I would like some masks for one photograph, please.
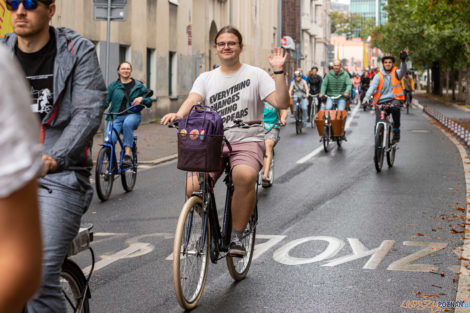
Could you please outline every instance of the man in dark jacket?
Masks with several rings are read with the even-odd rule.
[[[78,232],[82,216],[89,206],[93,192],[89,179],[92,163],[90,152],[93,137],[101,122],[106,89],[93,44],[70,29],[49,27],[49,23],[55,13],[56,8],[54,0],[43,0],[34,2],[19,1],[7,2],[7,8],[10,12],[13,31],[0,41],[10,48],[20,62],[31,87],[33,102],[31,107],[41,122],[42,159],[43,163],[41,183],[45,188],[39,190],[41,226],[43,241],[43,270],[41,288],[27,306],[27,312],[66,312],[64,297],[61,290],[60,279],[61,266],[71,242]]]
[[[317,107],[316,113],[320,110],[321,103],[318,98],[319,92],[320,94],[321,85],[323,80],[321,76],[317,74],[318,70],[319,69],[315,66],[313,67],[312,67],[309,75],[307,78],[307,83],[309,87],[308,110],[308,122],[310,122],[311,111],[312,107],[311,106],[313,102]]]

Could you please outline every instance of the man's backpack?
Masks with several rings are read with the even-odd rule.
[[[196,104],[191,109],[188,115],[178,123],[179,132],[178,133],[178,161],[177,168],[185,171],[214,172],[219,170],[222,164],[221,159],[223,138],[224,132],[222,118],[216,111],[209,107],[202,104]]]

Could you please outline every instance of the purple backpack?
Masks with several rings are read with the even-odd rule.
[[[196,104],[191,109],[188,115],[183,119],[179,121],[178,144],[178,161],[177,168],[186,171],[211,172],[218,171],[221,167],[221,161],[223,137],[224,132],[222,118],[215,110],[202,104]]]

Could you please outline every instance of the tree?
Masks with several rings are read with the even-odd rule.
[[[440,78],[440,69],[444,68],[449,69],[460,68],[465,66],[470,69],[470,18],[470,9],[465,0],[396,0],[389,1],[385,9],[388,13],[389,18],[388,23],[375,30],[372,36],[374,45],[382,50],[397,55],[403,48],[408,47],[414,63],[429,67],[433,65],[434,70],[433,77]],[[467,95],[467,103],[470,104],[470,95]],[[434,89],[433,93],[440,93],[439,90]]]
[[[374,20],[370,18],[364,19],[358,14],[347,14],[342,12],[334,11],[331,14],[331,33],[335,33],[339,35],[345,35],[348,37],[361,37],[365,42],[371,33],[375,25]]]

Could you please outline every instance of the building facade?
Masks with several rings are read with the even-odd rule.
[[[368,18],[372,18],[376,21],[376,25],[382,25],[386,23],[387,19],[387,12],[383,9],[387,2],[386,0],[350,0],[350,13],[357,14],[361,15],[364,19]]]
[[[301,21],[302,25],[302,53],[303,57],[302,62],[302,68],[308,71],[312,66],[317,66],[321,74],[323,70],[327,68],[328,54],[328,45],[329,47],[331,33],[330,0],[302,0],[302,17]]]
[[[323,68],[327,66],[328,54],[328,48],[330,40],[331,27],[330,8],[330,0],[283,0],[282,15],[282,30],[283,36],[289,36],[295,41],[295,50],[290,50],[290,56],[288,64],[289,75],[292,75],[293,69],[300,67],[307,73],[312,66],[317,66],[321,73]]]
[[[277,42],[278,19],[277,2],[269,0],[142,0],[140,1],[127,1],[126,14],[126,22],[111,22],[109,61],[109,83],[117,78],[116,70],[119,63],[125,60],[130,61],[133,67],[133,77],[144,82],[148,87],[154,90],[158,101],[154,102],[151,114],[147,113],[146,120],[157,118],[170,111],[176,111],[188,94],[196,77],[202,72],[210,70],[218,61],[215,51],[214,39],[218,31],[224,26],[231,24],[239,29],[243,36],[244,46],[240,61],[268,69],[269,65],[267,57]],[[93,20],[93,1],[85,0],[58,1],[56,14],[51,25],[70,27],[95,43],[103,73],[105,73],[107,22]]]

